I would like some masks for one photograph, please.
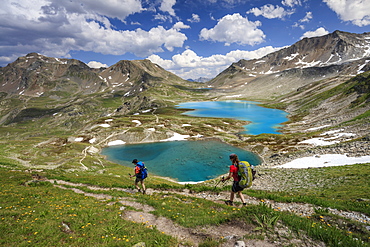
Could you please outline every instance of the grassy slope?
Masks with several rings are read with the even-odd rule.
[[[284,174],[276,175],[278,182],[285,184],[287,188],[297,188],[290,192],[246,191],[248,195],[261,199],[261,204],[256,206],[251,205],[245,208],[238,210],[213,202],[174,194],[166,198],[159,194],[152,196],[138,196],[128,193],[113,191],[100,191],[115,197],[108,202],[80,195],[64,189],[53,187],[50,183],[40,182],[23,185],[32,178],[26,168],[49,178],[104,187],[133,188],[132,180],[127,179],[127,175],[132,169],[107,162],[97,155],[88,156],[83,162],[89,168],[88,172],[81,170],[81,153],[90,144],[86,143],[69,143],[65,141],[68,136],[76,134],[86,123],[103,122],[104,118],[92,120],[89,114],[95,111],[94,116],[99,116],[102,112],[101,107],[108,107],[113,110],[122,103],[115,98],[97,99],[83,96],[80,101],[85,103],[76,105],[72,110],[63,113],[78,113],[81,109],[84,114],[68,119],[59,119],[53,116],[36,118],[0,128],[2,139],[0,146],[1,181],[0,208],[1,231],[5,237],[0,239],[0,245],[13,246],[37,245],[42,246],[61,246],[67,244],[73,246],[97,246],[130,246],[145,239],[147,246],[176,246],[177,240],[151,227],[122,219],[119,203],[114,198],[125,197],[150,205],[155,208],[155,214],[169,219],[185,227],[194,227],[215,225],[241,220],[253,229],[258,227],[258,231],[246,232],[245,239],[278,238],[279,234],[274,225],[274,219],[292,230],[324,242],[329,246],[369,246],[369,232],[363,229],[363,225],[341,219],[322,210],[312,217],[304,218],[287,213],[274,211],[262,202],[267,199],[285,202],[295,202],[310,203],[318,206],[359,211],[370,216],[368,189],[369,165],[338,167],[301,170],[302,174]],[[225,133],[217,133],[207,126],[212,125],[224,128],[222,121],[218,119],[199,120],[181,116],[171,107],[180,101],[175,92],[179,93],[194,100],[201,100],[202,96],[197,92],[187,88],[169,87],[164,90],[146,92],[145,96],[152,97],[151,93],[159,94],[165,92],[156,102],[170,107],[157,109],[158,119],[151,114],[134,117],[148,125],[168,119],[177,126],[193,120],[191,132],[233,139]],[[180,190],[184,187],[159,178],[150,178],[147,182],[148,187],[166,190]],[[133,128],[130,116],[116,116],[121,125],[114,127],[120,130]],[[212,191],[212,181],[205,184],[186,186],[195,191]],[[45,99],[39,98],[28,101],[28,107],[43,107]],[[325,187],[317,188],[307,185],[319,178],[326,181]],[[216,246],[222,240],[205,241],[203,246]],[[56,138],[57,142],[39,146],[38,144],[51,138]],[[51,164],[59,167],[53,170],[43,169]],[[301,187],[297,187],[297,179],[304,176],[305,180],[300,183]],[[360,99],[359,105],[367,100],[367,96]],[[53,129],[47,127],[52,123],[57,123]],[[227,186],[218,191],[230,190]],[[271,174],[277,171],[267,170]],[[86,188],[80,188],[90,193]],[[324,223],[321,217],[326,217]]]
[[[305,218],[274,210],[263,203],[264,200],[310,203],[325,208],[329,207],[346,210],[355,210],[369,215],[370,207],[367,195],[369,165],[342,167],[332,167],[319,170],[323,178],[334,177],[344,183],[340,186],[336,183],[327,183],[324,189],[302,188],[294,192],[275,192],[248,190],[244,193],[262,200],[260,205],[252,205],[241,209],[230,207],[207,200],[174,194],[144,196],[115,190],[91,190],[83,186],[78,188],[90,193],[111,195],[112,199],[103,201],[52,186],[49,182],[30,182],[31,174],[22,167],[9,160],[2,160],[0,174],[2,183],[0,195],[1,206],[0,210],[1,230],[5,236],[0,241],[0,245],[13,246],[25,246],[29,244],[46,246],[79,245],[92,246],[97,244],[103,246],[130,246],[143,240],[149,246],[176,246],[177,240],[156,230],[153,226],[127,221],[121,217],[122,211],[118,202],[120,197],[129,198],[156,208],[154,214],[165,217],[184,227],[214,226],[239,219],[255,231],[246,231],[245,239],[280,238],[273,219],[290,228],[294,232],[298,231],[315,239],[326,242],[328,246],[340,246],[340,242],[350,246],[368,246],[370,234],[363,229],[364,225],[339,218],[322,209],[309,218]],[[62,169],[44,170],[38,174],[53,180],[61,180],[98,186],[102,188],[124,188],[133,189],[133,185],[127,174],[133,168],[127,168],[104,161],[104,173],[97,170],[68,172]],[[212,181],[204,184],[182,186],[159,178],[151,177],[147,181],[148,188],[177,191],[186,188],[196,191],[210,191],[214,189]],[[313,181],[317,176],[318,169],[308,169],[304,171]],[[229,190],[228,186],[218,189],[218,191]],[[353,200],[359,196],[366,200],[362,201]],[[220,239],[212,240],[212,244],[220,243]],[[357,191],[355,196],[350,196],[353,190]],[[336,198],[331,192],[336,192]],[[133,208],[129,210],[141,210]]]

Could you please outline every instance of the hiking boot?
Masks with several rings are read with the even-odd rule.
[[[138,189],[138,192],[141,193],[141,189]]]
[[[232,206],[233,205],[233,201],[227,200],[229,201],[225,201],[225,204],[228,205]]]
[[[243,206],[246,206],[247,204],[248,203],[243,203]]]
[[[144,191],[141,193],[146,194],[146,190],[142,190]]]

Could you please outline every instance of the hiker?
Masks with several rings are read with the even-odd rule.
[[[226,182],[224,181],[231,179],[229,178],[233,178],[234,182],[233,183],[231,192],[230,196],[230,200],[224,202],[228,205],[233,205],[233,203],[234,197],[236,192],[238,196],[239,196],[243,204],[243,206],[246,206],[246,203],[244,197],[242,193],[243,188],[239,186],[239,182],[240,178],[238,175],[238,166],[239,162],[240,162],[238,157],[236,154],[232,153],[229,157],[232,163],[232,164],[230,167],[229,174],[226,178],[222,178],[222,182]]]
[[[145,167],[143,162],[139,161],[136,159],[135,159],[131,162],[136,165],[135,166],[134,175],[130,175],[130,178],[135,177],[136,177],[135,182],[135,186],[138,190],[138,192],[141,192],[141,188],[139,187],[138,183],[141,182],[142,189],[142,193],[145,194],[146,190],[145,183],[144,185],[145,176],[143,179],[142,172],[142,168]]]

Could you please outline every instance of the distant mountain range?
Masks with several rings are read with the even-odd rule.
[[[241,60],[232,64],[213,79],[199,78],[195,82],[183,79],[169,72],[148,60],[120,61],[108,68],[92,69],[82,62],[74,59],[61,59],[48,57],[35,53],[31,53],[0,69],[0,124],[6,124],[61,114],[64,118],[55,123],[67,126],[74,125],[79,121],[84,122],[87,118],[112,115],[116,112],[123,114],[172,106],[177,102],[186,101],[190,98],[206,100],[240,98],[251,100],[279,100],[283,102],[290,102],[297,107],[298,102],[293,103],[294,94],[312,91],[315,85],[320,84],[320,90],[329,90],[363,72],[370,70],[370,33],[356,34],[337,31],[324,36],[304,39],[290,46],[267,55],[259,59],[247,60]],[[301,94],[301,97],[315,97],[313,95]],[[366,85],[365,90],[361,90],[361,95],[366,93]],[[207,90],[203,88],[212,88],[215,90]]]
[[[339,76],[354,76],[370,69],[370,33],[357,34],[338,31],[332,33],[324,36],[311,38],[305,38],[290,46],[275,52],[269,54],[259,59],[247,60],[241,60],[231,65],[208,83],[216,88],[228,89],[232,89],[245,97],[266,98],[274,97],[286,94],[310,83],[317,80]]]
[[[37,97],[49,91],[65,91],[71,93],[76,93],[91,94],[108,90],[120,91],[124,90],[128,95],[140,92],[155,82],[175,80],[183,83],[184,80],[156,65],[147,60],[136,60],[132,61],[122,60],[108,68],[92,69],[82,62],[74,59],[61,59],[48,57],[35,53],[31,53],[27,55],[19,58],[14,62],[0,69],[0,92]]]
[[[187,79],[188,81],[199,82],[204,83],[209,81],[213,78],[198,77],[200,78],[194,79]]]

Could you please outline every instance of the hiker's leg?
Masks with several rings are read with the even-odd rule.
[[[230,201],[233,202],[235,193],[232,191],[231,192],[230,197]]]
[[[245,204],[246,203],[243,195],[242,191],[240,191],[239,190],[238,195],[240,198],[243,204]]]
[[[140,188],[138,184],[139,180],[137,177],[135,180],[135,186],[138,190],[139,192],[140,190]]]
[[[142,180],[141,183],[143,190],[144,194],[146,190],[146,188],[144,182],[144,180]]]
[[[135,182],[135,186],[140,192],[140,188],[137,182]]]

